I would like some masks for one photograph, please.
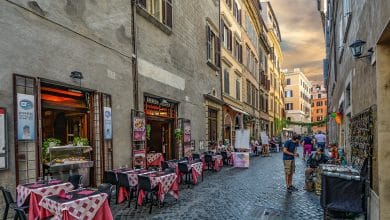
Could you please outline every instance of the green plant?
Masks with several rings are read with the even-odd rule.
[[[52,146],[57,146],[61,144],[61,140],[54,138],[48,138],[44,140],[42,144],[42,159],[46,161],[50,160],[49,159],[49,147]]]
[[[150,140],[151,130],[151,126],[152,125],[148,124],[146,126],[146,136],[147,140]]]
[[[89,144],[89,142],[87,138],[82,138],[77,136],[75,137],[74,137],[73,141],[73,145],[76,146],[80,146],[78,145],[83,146],[88,146]]]
[[[174,133],[176,141],[180,141],[182,139],[184,132],[182,129],[178,128],[176,129],[175,129]]]

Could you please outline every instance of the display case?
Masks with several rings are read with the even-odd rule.
[[[90,169],[94,164],[91,158],[92,146],[78,146],[69,145],[65,146],[54,146],[48,148],[49,158],[49,162],[44,164],[44,176],[50,175],[56,178],[66,181],[69,175],[75,174],[79,174],[83,175],[83,185],[88,186],[89,184]]]

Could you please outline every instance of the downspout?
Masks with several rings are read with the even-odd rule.
[[[222,68],[221,57],[221,43],[219,43],[219,59],[220,69],[219,67],[220,83],[221,87],[220,88],[220,95],[222,102],[223,100],[223,78],[222,74],[223,74]],[[224,118],[225,120],[224,104],[222,104],[222,142],[224,145],[225,135],[225,123]],[[220,42],[221,32],[220,28],[221,26],[221,1],[217,1],[219,2],[218,7],[218,26],[219,40]],[[208,40],[207,38],[206,41]],[[229,141],[230,143],[230,140]]]
[[[136,9],[136,0],[131,0],[131,14],[132,12],[131,19],[131,26],[132,46],[133,49],[132,54],[132,67],[133,87],[133,88],[134,109],[139,112],[139,103],[138,84],[138,74],[137,55],[137,47],[136,40],[137,42],[136,23],[136,15],[135,17]]]

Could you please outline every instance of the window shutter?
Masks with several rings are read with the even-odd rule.
[[[239,52],[238,56],[240,56],[238,58],[240,63],[242,63],[242,45],[239,45],[238,49],[239,49],[238,53]]]
[[[237,20],[240,25],[241,25],[241,19],[242,21],[241,16],[241,10],[238,10]]]
[[[237,5],[235,1],[234,0],[233,7],[233,16],[236,17],[237,17]]]
[[[220,62],[220,40],[219,38],[215,36],[215,50],[214,48],[215,54],[214,53],[215,59],[215,64],[217,67],[221,67]]]
[[[227,35],[228,39],[228,50],[232,51],[232,33],[229,29],[228,31],[228,37]]]
[[[220,30],[220,37],[223,42],[224,40],[224,28],[225,24],[224,26],[224,21],[222,18],[221,20],[220,27],[221,25]]]
[[[172,0],[163,0],[163,6],[165,6],[165,8],[163,10],[163,23],[168,26],[172,28]]]
[[[212,47],[211,42],[211,31],[209,26],[207,24],[206,28],[206,32],[207,46],[207,60],[211,60],[211,45]]]

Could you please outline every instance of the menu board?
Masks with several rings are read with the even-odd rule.
[[[249,164],[250,160],[249,157],[249,153],[247,152],[234,152],[232,153],[233,155],[234,167],[249,168]]]
[[[248,129],[242,129],[240,130],[238,129],[234,132],[236,133],[235,140],[235,148],[242,149],[250,149],[250,143],[249,145],[250,139],[250,130]]]
[[[261,144],[264,145],[268,145],[269,143],[269,139],[267,134],[265,133],[267,132],[260,132],[261,140]]]
[[[133,120],[133,140],[136,141],[145,141],[146,139],[146,131],[145,126],[146,128],[145,122],[145,118],[143,117],[134,117]]]
[[[105,140],[109,140],[112,139],[112,112],[110,107],[104,107],[104,138]]]
[[[138,167],[145,168],[146,166],[146,154],[145,149],[140,149],[142,150],[133,150],[133,167]]]

